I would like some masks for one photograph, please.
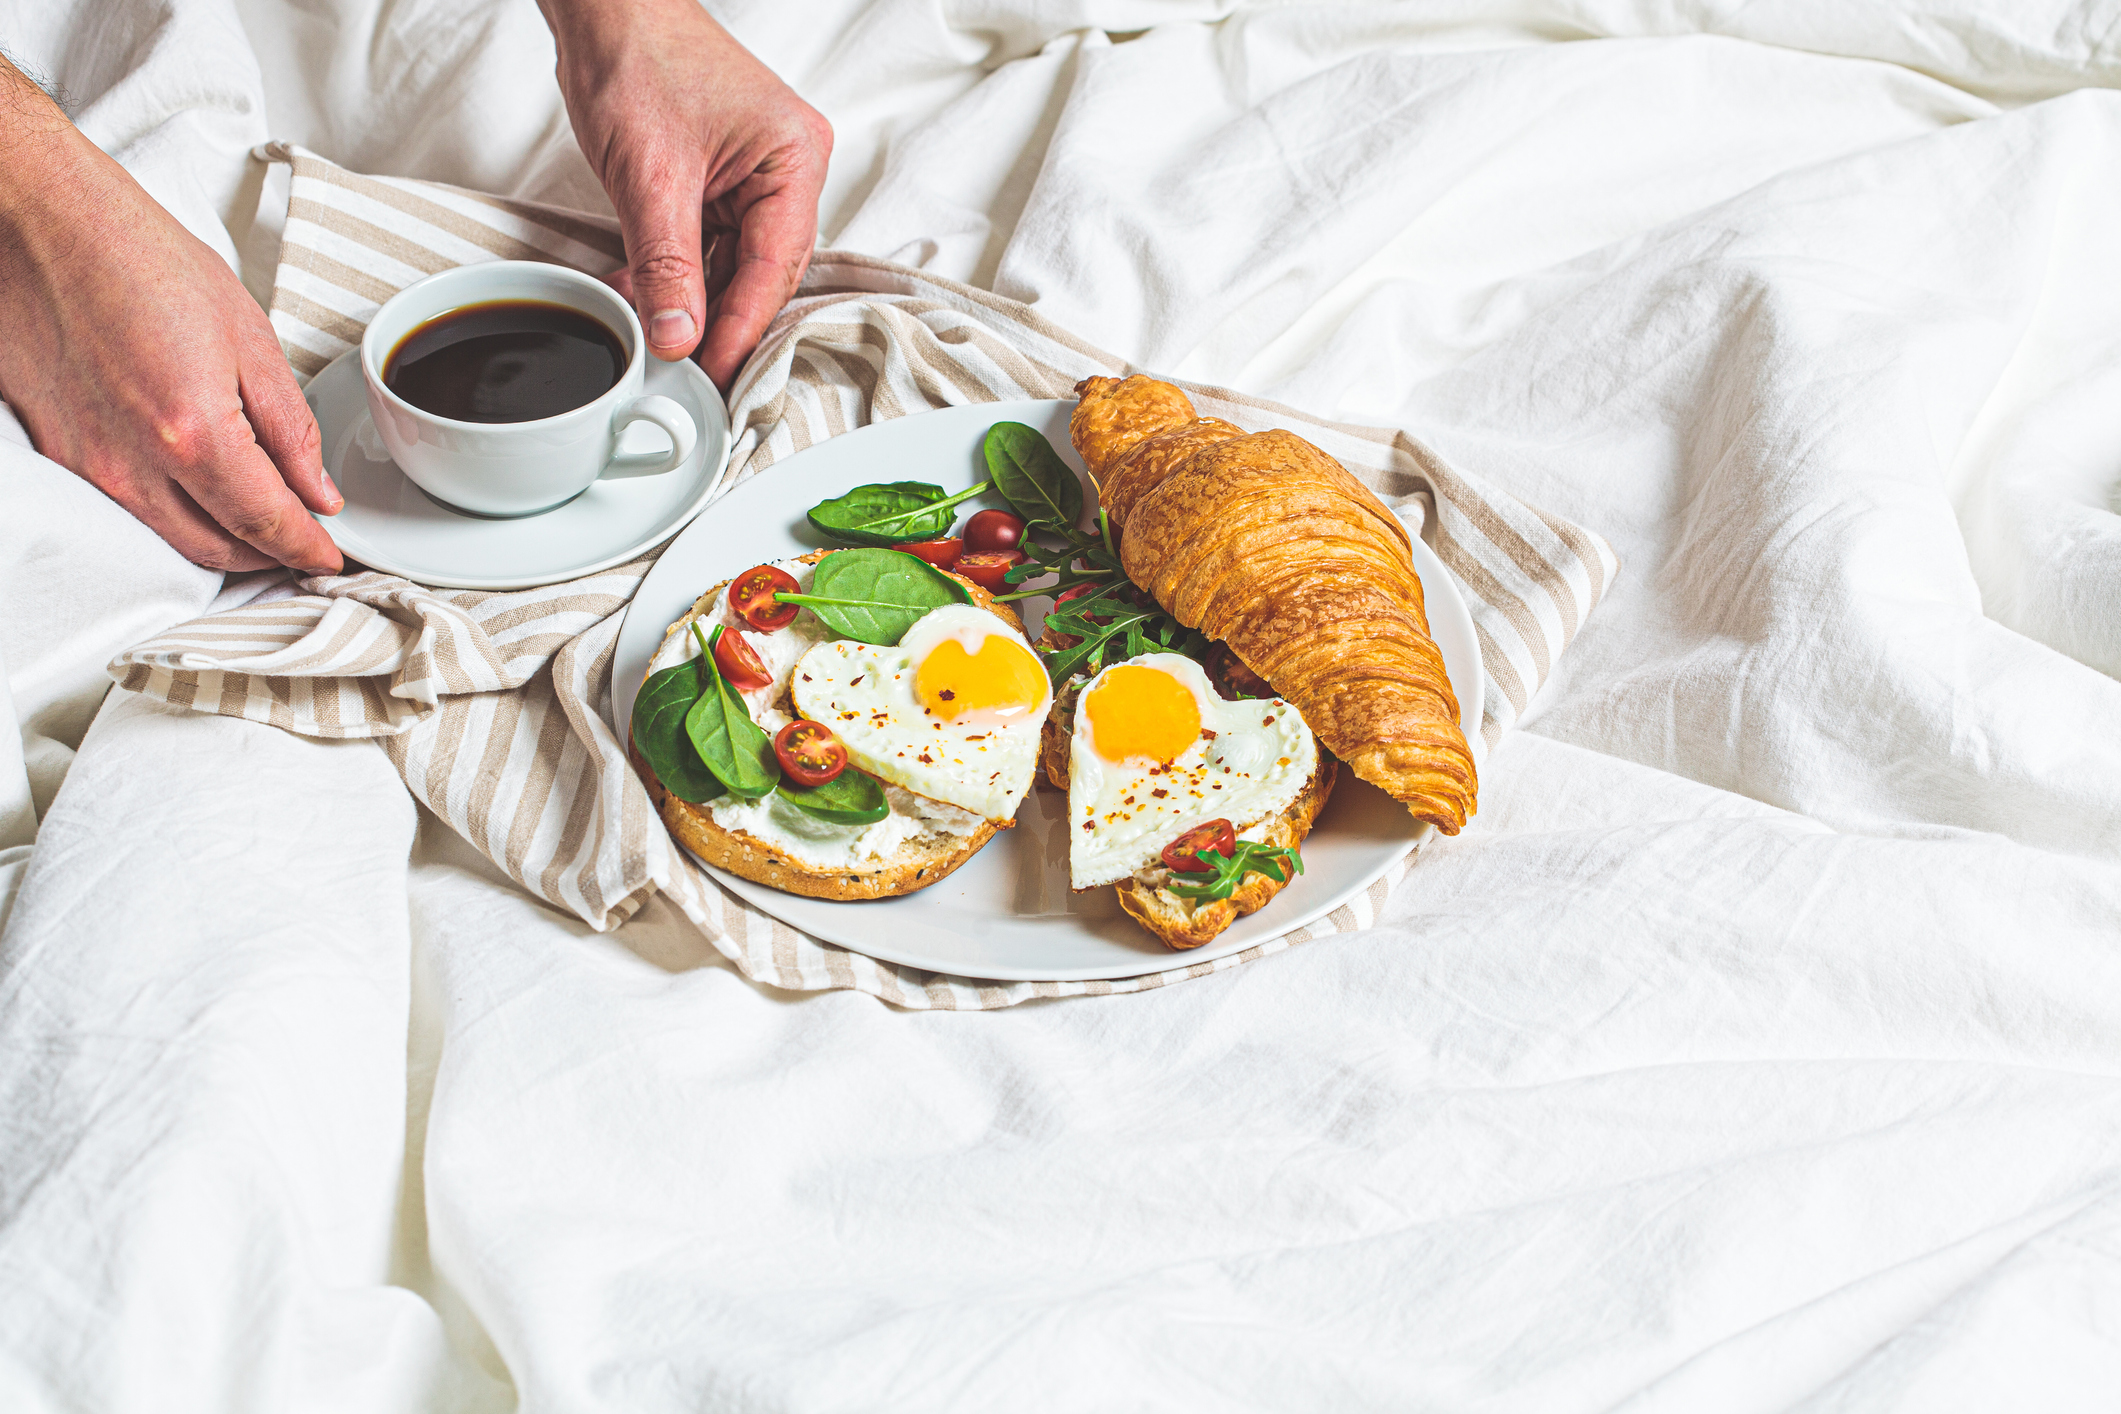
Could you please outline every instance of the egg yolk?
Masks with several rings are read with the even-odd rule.
[[[917,665],[914,685],[916,700],[937,716],[949,721],[968,711],[987,711],[1005,714],[1036,708],[1045,696],[1047,681],[1045,670],[1026,648],[1005,636],[989,635],[981,641],[976,652],[969,652],[957,638],[946,638],[935,644]]]
[[[1191,690],[1172,675],[1157,669],[1136,665],[1122,665],[1109,669],[1084,705],[1097,755],[1116,763],[1144,755],[1166,764],[1182,754],[1200,736],[1201,722],[1198,702]]]

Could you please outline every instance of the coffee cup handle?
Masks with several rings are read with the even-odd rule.
[[[697,427],[691,414],[675,400],[661,395],[649,395],[635,399],[621,407],[614,415],[614,436],[622,437],[627,427],[638,421],[647,421],[661,428],[671,440],[672,450],[667,453],[649,453],[616,456],[600,475],[605,478],[622,478],[658,475],[677,469],[692,453],[698,441]]]

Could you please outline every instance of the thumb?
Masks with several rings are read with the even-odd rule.
[[[625,244],[632,297],[652,355],[670,362],[689,356],[698,344],[703,333],[705,304],[701,240],[701,215],[696,184],[648,182],[634,189],[627,198],[616,202]],[[688,198],[675,199],[678,190],[690,193]]]

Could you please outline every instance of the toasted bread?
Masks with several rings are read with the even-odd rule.
[[[825,869],[795,858],[745,831],[727,829],[715,821],[708,807],[683,801],[667,791],[631,744],[629,732],[629,758],[667,827],[678,841],[705,862],[745,878],[790,893],[831,900],[854,901],[892,897],[927,887],[973,857],[1002,826],[986,821],[964,836],[921,836],[903,842],[891,854],[856,866]],[[713,614],[730,581],[724,581],[702,594],[664,636],[684,632],[694,619]],[[996,602],[987,590],[959,576],[950,575],[966,588],[973,602],[1021,631],[1021,621],[1009,606]],[[815,563],[834,551],[822,549],[800,557],[801,563]]]
[[[1280,892],[1290,880],[1278,882],[1262,872],[1248,874],[1227,900],[1193,901],[1137,878],[1126,879],[1115,885],[1122,908],[1169,947],[1185,951],[1211,941],[1241,916],[1257,911]],[[1328,799],[1337,778],[1338,762],[1320,745],[1316,767],[1295,800],[1262,829],[1262,843],[1281,848],[1299,848]],[[1064,793],[1068,789],[1071,728],[1074,702],[1082,684],[1076,681],[1060,694],[1042,732],[1040,762],[1048,785]]]
[[[929,886],[971,858],[997,831],[995,824],[985,821],[966,837],[922,837],[904,842],[890,855],[863,866],[826,871],[791,857],[748,833],[722,828],[706,808],[679,800],[667,792],[636,752],[629,755],[661,817],[678,841],[703,861],[744,878],[790,893],[839,901],[855,901],[899,896]]]
[[[1247,874],[1228,900],[1200,901],[1185,899],[1165,888],[1132,877],[1115,885],[1120,903],[1125,911],[1170,947],[1179,950],[1193,949],[1213,940],[1239,917],[1259,910],[1287,885],[1261,873]],[[1337,776],[1338,762],[1321,746],[1316,769],[1295,801],[1263,828],[1263,843],[1282,848],[1299,849],[1329,796]]]

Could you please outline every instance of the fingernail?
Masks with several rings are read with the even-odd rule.
[[[671,309],[659,312],[651,319],[649,329],[651,343],[658,347],[670,347],[685,344],[693,338],[697,327],[688,310]]]
[[[328,506],[328,514],[336,515],[344,507],[344,498],[328,474],[322,474],[322,486]]]

